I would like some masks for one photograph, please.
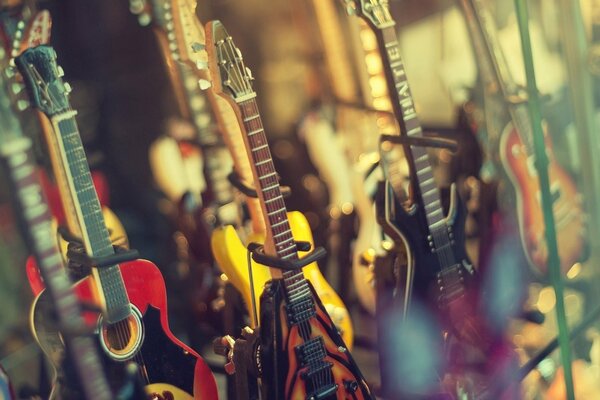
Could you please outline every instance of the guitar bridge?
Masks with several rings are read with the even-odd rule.
[[[438,303],[442,307],[459,298],[464,294],[464,272],[461,264],[456,264],[449,268],[446,268],[437,273],[437,282],[439,289]]]

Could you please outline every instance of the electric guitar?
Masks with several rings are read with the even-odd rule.
[[[17,117],[19,109],[14,105],[27,100],[20,98],[12,98],[21,92],[22,86],[18,81],[14,67],[9,67],[0,74],[0,163],[6,172],[15,210],[23,236],[27,245],[36,258],[45,282],[58,321],[62,328],[73,331],[70,335],[64,337],[69,360],[75,367],[76,378],[80,382],[86,399],[112,399],[113,397],[106,380],[95,344],[89,337],[73,335],[78,331],[82,331],[84,326],[79,301],[71,289],[71,283],[66,274],[63,265],[62,256],[52,235],[55,231],[51,214],[37,175],[32,150],[32,141],[24,135]],[[0,398],[9,400],[15,398],[10,387],[2,369],[0,367]]]
[[[431,161],[426,148],[404,143],[404,152],[409,165],[411,181],[411,206],[407,211],[404,204],[404,189],[393,177],[388,177],[379,199],[378,218],[387,234],[397,243],[405,243],[408,250],[408,271],[402,287],[398,287],[401,308],[405,314],[410,312],[410,301],[413,293],[436,309],[442,310],[442,318],[445,328],[461,340],[465,340],[485,351],[491,344],[476,314],[476,306],[472,288],[476,278],[475,271],[466,253],[464,242],[465,210],[457,194],[455,186],[451,186],[451,202],[448,214],[444,215],[438,188],[432,170]],[[423,132],[416,113],[399,48],[395,28],[395,22],[390,14],[387,0],[358,0],[345,2],[350,12],[364,18],[374,31],[381,51],[392,104],[403,135],[408,139],[423,139]]]
[[[67,85],[61,80],[62,70],[56,65],[56,53],[51,47],[41,46],[26,51],[14,60],[23,77],[34,106],[47,117],[55,132],[52,144],[57,150],[63,163],[79,225],[82,229],[82,239],[92,267],[92,275],[79,281],[73,288],[81,301],[101,305],[102,313],[84,312],[86,325],[93,329],[96,341],[103,354],[110,383],[118,385],[123,378],[119,368],[125,361],[133,361],[137,363],[148,394],[152,396],[179,399],[217,399],[216,384],[210,371],[199,355],[175,338],[169,329],[164,281],[157,267],[148,261],[138,260],[118,263],[123,258],[116,254],[108,234],[97,195],[95,191],[75,118],[76,112],[69,106]],[[56,369],[62,350],[62,339],[53,321],[48,292],[44,291],[35,299],[31,314],[31,321],[37,341]]]
[[[226,226],[218,228],[214,231],[211,239],[212,249],[218,264],[228,277],[232,283],[241,293],[249,312],[252,327],[257,326],[260,307],[259,297],[262,293],[266,283],[273,277],[267,268],[251,260],[251,275],[248,268],[247,249],[244,243],[259,242],[264,242],[266,233],[259,201],[248,197],[246,201],[255,212],[251,213],[252,231],[243,242],[233,226]],[[304,272],[314,287],[348,347],[352,349],[354,338],[354,332],[350,315],[344,303],[322,274],[316,261],[303,268]],[[242,177],[244,182],[251,182],[252,176],[251,166],[246,159],[242,161],[243,154],[238,149],[245,152],[242,133],[249,130],[251,126],[244,122],[242,131],[238,136],[230,135],[228,142],[232,148],[232,153],[237,174]],[[288,213],[292,234],[295,240],[308,242],[314,244],[310,226],[305,216],[301,212],[294,211]]]
[[[260,325],[261,333],[261,365],[264,391],[268,399],[295,399],[300,398],[339,399],[350,398],[361,399],[373,397],[336,328],[302,270],[297,269],[283,272],[273,269],[272,275],[283,278],[269,283],[261,299]],[[256,101],[256,94],[251,86],[252,76],[244,64],[241,53],[219,21],[211,21],[206,28],[210,72],[214,75],[212,81],[215,92],[228,101],[244,129],[243,139],[250,162],[255,185],[263,213],[266,230],[265,252],[283,260],[298,260],[298,250],[291,228]]]
[[[514,81],[497,39],[494,20],[481,0],[460,0],[479,63],[486,90],[492,90],[504,100],[512,123],[506,126],[501,134],[499,148],[501,163],[515,190],[518,222],[523,249],[533,270],[545,275],[547,268],[548,251],[544,236],[544,223],[541,204],[539,183],[534,165],[532,127],[526,103],[518,86]],[[549,174],[557,232],[558,247],[562,270],[566,273],[582,256],[585,246],[585,230],[584,213],[582,209],[582,197],[572,179],[553,156],[553,149],[550,137],[545,135],[546,148],[549,158]]]

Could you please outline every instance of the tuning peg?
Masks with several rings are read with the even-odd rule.
[[[70,93],[72,92],[72,88],[71,86],[67,81],[66,83],[65,81],[64,86],[66,93]]]
[[[64,69],[60,66],[58,66],[57,69],[57,73],[59,77],[63,77],[65,73],[64,74]]]
[[[4,71],[6,77],[10,79],[15,77],[15,70],[14,66],[8,66]]]
[[[17,104],[17,108],[19,111],[23,111],[26,110],[29,106],[30,105],[28,101],[24,100],[20,99],[22,100],[18,100],[16,106]]]
[[[209,89],[212,85],[213,84],[209,81],[205,79],[200,79],[198,82],[200,89],[203,90]]]
[[[198,42],[194,42],[191,46],[193,52],[199,52],[205,49],[206,47],[205,45]]]
[[[351,15],[356,15],[356,11],[354,2],[351,0],[347,0],[345,1],[346,5],[346,11],[348,15],[353,16]]]
[[[197,60],[196,63],[196,67],[200,70],[207,70],[208,68],[208,62],[200,60]]]
[[[251,68],[245,67],[246,72],[248,76],[251,79],[249,80],[253,80],[255,79],[253,75],[252,76],[252,71],[249,69]]]
[[[16,95],[17,94],[21,93],[24,88],[24,85],[19,83],[13,83],[11,86],[12,93]]]

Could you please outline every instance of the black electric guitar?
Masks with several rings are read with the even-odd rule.
[[[17,107],[11,106],[26,99],[12,99],[16,89],[23,87],[15,79],[16,71],[10,66],[0,74],[0,162],[6,173],[13,198],[13,202],[23,236],[30,251],[35,257],[46,286],[46,291],[61,330],[66,333],[63,337],[67,359],[86,399],[114,399],[113,395],[106,380],[97,347],[92,339],[86,335],[80,304],[71,287],[71,283],[63,266],[62,257],[55,240],[52,218],[43,190],[38,180],[37,171],[32,152],[32,141],[23,134],[21,126],[16,116]],[[10,387],[4,385],[4,372],[0,370],[0,399],[12,399],[9,393]]]
[[[75,118],[76,112],[71,109],[68,99],[68,88],[61,78],[62,72],[56,63],[56,53],[50,46],[40,46],[28,50],[14,60],[23,77],[33,104],[52,125],[55,133],[49,146],[54,146],[60,155],[76,210],[88,263],[92,268],[92,275],[79,281],[74,287],[77,296],[83,301],[100,305],[102,312],[84,312],[86,325],[93,330],[97,345],[102,351],[110,384],[118,388],[123,384],[122,364],[129,361],[136,362],[147,393],[155,398],[190,399],[217,399],[217,392],[213,375],[198,354],[175,338],[169,329],[164,281],[157,267],[148,261],[136,259],[133,253],[116,253],[111,242],[91,176]],[[52,317],[48,291],[42,291],[35,301],[31,316],[37,340],[56,368],[59,363],[57,357],[62,351],[63,341]]]
[[[424,136],[415,109],[397,39],[395,23],[388,9],[388,0],[346,0],[348,10],[365,19],[375,33],[380,49],[391,99],[402,133],[406,139],[403,144],[410,171],[411,183],[411,207],[407,209],[403,203],[403,188],[394,184],[396,179],[388,178],[378,205],[378,217],[387,234],[399,243],[406,243],[409,250],[409,263],[404,288],[397,288],[404,294],[403,305],[405,312],[410,312],[409,306],[411,293],[441,310],[446,329],[484,349],[490,345],[478,326],[480,321],[475,318],[475,305],[468,288],[475,278],[475,271],[466,253],[464,242],[464,231],[465,211],[453,184],[451,191],[450,211],[445,215],[432,169],[430,158],[425,147],[421,146]]]
[[[261,335],[260,366],[265,395],[269,399],[371,399],[372,395],[333,322],[301,268],[283,271],[272,269],[272,275],[281,277],[270,282],[261,297],[260,326]],[[256,189],[263,212],[266,229],[265,253],[288,262],[299,259],[297,245],[293,237],[285,205],[258,108],[256,96],[251,84],[253,79],[249,69],[244,65],[241,53],[219,20],[207,24],[206,30],[209,65],[214,90],[231,104],[243,129],[243,136],[246,149],[250,161]]]

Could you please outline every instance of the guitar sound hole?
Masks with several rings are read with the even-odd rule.
[[[119,361],[131,359],[138,351],[143,341],[143,328],[141,320],[141,315],[137,309],[132,306],[132,313],[128,318],[113,324],[104,324],[100,319],[100,340],[103,350],[112,358]]]

